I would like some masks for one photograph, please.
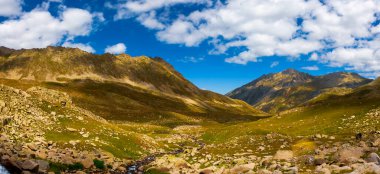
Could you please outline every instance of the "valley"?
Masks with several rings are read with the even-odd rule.
[[[127,55],[94,55],[77,49],[58,47],[49,47],[43,49],[15,50],[4,48],[0,49],[0,141],[0,164],[12,173],[144,173],[156,174],[173,173],[231,174],[240,173],[379,173],[380,123],[380,79],[371,80],[352,73],[336,73],[316,77],[291,69],[275,74],[265,75],[251,83],[230,93],[225,96],[200,89],[188,81],[161,58],[137,57],[133,58]]]

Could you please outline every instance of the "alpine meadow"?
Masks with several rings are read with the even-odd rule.
[[[0,0],[0,174],[240,174],[380,174],[380,1],[375,0],[133,0]]]

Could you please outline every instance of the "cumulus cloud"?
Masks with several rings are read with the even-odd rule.
[[[315,65],[313,66],[308,66],[302,67],[302,69],[311,71],[315,71],[319,70],[319,67]]]
[[[22,1],[20,0],[0,0],[0,16],[5,16],[7,17],[12,16],[16,16],[21,14],[22,10],[21,5]]]
[[[117,54],[121,54],[126,52],[127,46],[126,48],[125,44],[122,43],[118,43],[118,44],[110,46],[108,46],[105,50],[106,53]]]
[[[95,51],[95,49],[91,46],[88,44],[76,43],[66,42],[62,44],[63,47],[78,48],[82,50],[90,53],[94,53]]]
[[[6,46],[12,48],[18,49],[23,48],[40,48],[52,45],[58,45],[64,40],[70,40],[77,36],[86,36],[91,32],[93,20],[92,14],[88,11],[82,9],[72,8],[67,8],[60,12],[59,17],[54,17],[50,12],[40,9],[31,10],[33,11],[23,13],[19,18],[15,19],[6,20],[0,24],[0,45]]]
[[[329,66],[344,67],[349,70],[355,70],[364,74],[375,74],[380,71],[380,50],[379,46],[380,30],[379,22],[380,18],[380,1],[374,0],[328,0],[324,1],[316,0],[269,0],[265,1],[259,0],[228,0],[223,3],[211,3],[206,0],[161,0],[153,1],[137,0],[119,4],[118,13],[124,15],[128,12],[138,16],[138,20],[147,28],[158,30],[156,35],[158,40],[171,44],[180,44],[190,47],[197,46],[204,42],[209,43],[213,47],[209,54],[222,54],[231,55],[224,60],[231,63],[245,64],[249,62],[256,62],[262,58],[270,56],[284,56],[290,58],[308,57],[308,60],[321,62]],[[160,19],[160,9],[183,3],[195,3],[204,5],[204,8],[193,11],[188,14],[170,18],[168,22]]]
[[[156,13],[153,11],[147,14],[144,14],[140,15],[137,19],[142,25],[150,29],[162,29],[166,26],[165,25],[156,19]]]

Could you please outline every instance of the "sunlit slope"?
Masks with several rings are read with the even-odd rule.
[[[110,54],[96,55],[85,52],[78,49],[58,47],[50,47],[43,49],[13,50],[2,47],[0,51],[0,77],[4,79],[1,82],[25,89],[32,86],[41,86],[66,92],[72,96],[76,105],[95,112],[104,118],[111,120],[139,122],[150,122],[169,125],[196,123],[202,120],[222,122],[255,120],[266,114],[256,109],[242,101],[233,99],[208,91],[201,90],[187,80],[170,65],[161,58],[135,57],[124,55],[115,56]]]

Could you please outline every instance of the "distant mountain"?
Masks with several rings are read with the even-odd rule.
[[[338,72],[320,76],[315,76],[292,69],[288,69],[279,73],[264,75],[257,79],[239,88],[238,88],[227,94],[230,98],[240,99],[264,111],[274,113],[278,111],[281,111],[292,108],[311,100],[316,100],[331,95],[343,95],[351,92],[352,88],[367,84],[372,81],[363,77],[355,73],[342,72]]]
[[[254,120],[261,116],[266,114],[239,100],[235,100],[209,91],[201,90],[186,79],[169,64],[160,58],[152,58],[144,56],[134,57],[124,54],[115,56],[110,54],[96,55],[75,48],[51,47],[40,49],[30,49],[14,50],[2,47],[0,51],[0,83],[24,89],[35,86],[41,86],[65,92],[72,96],[76,105],[92,111],[105,118],[111,120],[146,122],[154,122],[165,124],[188,124],[195,120],[211,120],[220,122],[244,120]]]

